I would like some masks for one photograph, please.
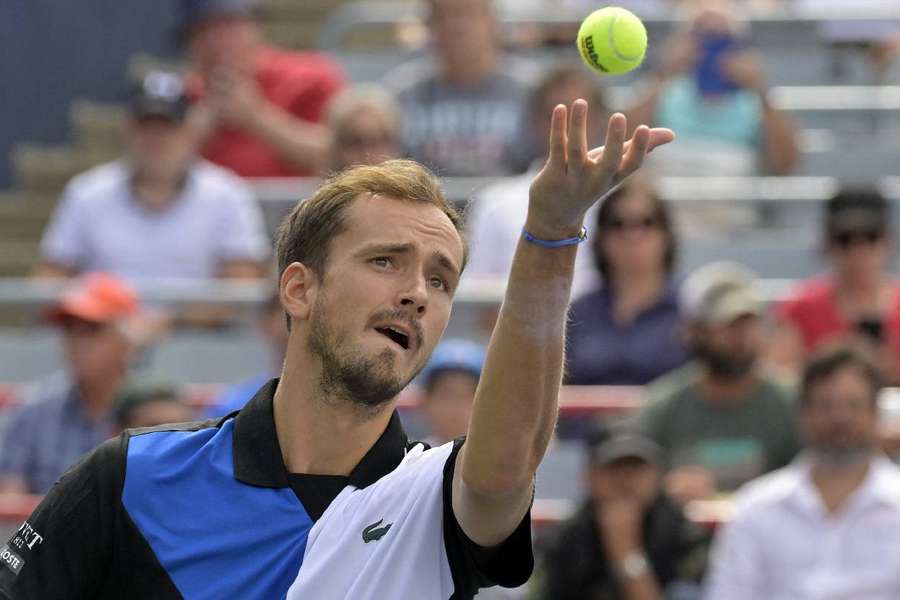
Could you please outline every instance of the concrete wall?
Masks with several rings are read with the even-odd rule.
[[[179,51],[174,31],[178,21],[179,0],[0,0],[0,189],[11,185],[10,151],[16,142],[58,143],[65,141],[68,131],[68,106],[72,99],[81,97],[105,101],[121,101],[127,94],[126,66],[129,57],[140,50],[161,57],[172,57]]]

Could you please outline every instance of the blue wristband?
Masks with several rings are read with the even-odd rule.
[[[572,245],[576,245],[584,241],[587,236],[587,229],[583,226],[578,235],[570,238],[558,240],[543,240],[535,237],[523,227],[522,232],[524,237],[527,241],[542,247],[551,248],[558,248]]]

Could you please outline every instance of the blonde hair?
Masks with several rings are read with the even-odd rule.
[[[293,262],[301,262],[311,269],[320,279],[324,276],[330,241],[346,229],[345,212],[352,203],[365,196],[382,196],[409,202],[430,204],[438,207],[448,217],[463,240],[464,250],[463,268],[468,253],[463,235],[462,216],[446,198],[435,175],[425,167],[413,161],[394,159],[375,165],[354,166],[330,177],[317,189],[313,196],[297,205],[281,224],[277,233],[275,245],[279,275]]]

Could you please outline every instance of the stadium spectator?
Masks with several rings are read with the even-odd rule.
[[[900,383],[900,284],[890,272],[893,250],[890,209],[887,200],[872,188],[848,188],[829,200],[825,207],[822,231],[824,254],[829,266],[829,273],[802,282],[775,311],[779,326],[772,343],[771,360],[775,366],[798,372],[807,354],[828,343],[840,339],[849,339],[862,344],[878,355],[879,365],[888,382],[893,385]]]
[[[398,67],[385,80],[389,88],[396,90],[403,115],[403,144],[405,153],[444,176],[482,176],[501,175],[525,171],[527,158],[519,153],[526,147],[526,101],[530,87],[530,74],[522,64],[505,60],[499,47],[496,22],[491,0],[426,0],[428,19],[434,50],[434,58]]]
[[[419,378],[423,390],[419,400],[421,412],[430,435],[425,440],[433,446],[438,446],[465,435],[467,431],[476,389],[485,357],[485,348],[480,344],[472,341],[460,339],[450,339],[440,342]]]
[[[268,345],[272,363],[271,370],[226,388],[213,402],[204,414],[208,418],[217,418],[241,409],[263,385],[281,372],[283,365],[288,339],[285,313],[281,306],[278,294],[274,292],[260,310],[258,321],[258,331]]]
[[[339,93],[330,104],[328,112],[328,124],[331,131],[331,142],[328,154],[328,165],[327,172],[335,172],[354,165],[365,164],[376,164],[388,159],[399,157],[400,113],[395,101],[388,91],[376,84],[364,82]]]
[[[645,407],[637,417],[641,429],[665,449],[670,471],[666,477],[667,490],[675,497],[683,501],[708,497],[718,492],[731,492],[746,481],[787,464],[796,453],[797,445],[790,390],[762,373],[760,357],[763,345],[762,301],[755,291],[752,275],[738,264],[719,262],[703,267],[689,276],[682,287],[681,306],[685,316],[687,342],[693,362],[651,384],[646,391]]]
[[[579,385],[643,385],[685,363],[689,357],[679,330],[678,286],[674,277],[676,241],[668,209],[648,185],[640,179],[631,179],[602,202],[597,212],[593,245],[596,267],[603,285],[576,300],[571,307],[567,359],[567,383]]]
[[[706,562],[708,534],[686,519],[678,505],[661,489],[660,472],[661,449],[655,443],[639,435],[603,427],[589,438],[585,478],[588,496],[574,515],[552,532],[539,548],[543,557],[536,580],[538,598],[549,600],[570,600],[619,598],[629,600],[684,596],[678,594],[697,593]]]
[[[468,210],[467,227],[471,251],[464,278],[474,280],[497,280],[507,277],[527,213],[530,183],[542,166],[548,153],[549,126],[545,117],[558,104],[570,105],[577,98],[587,99],[592,113],[589,118],[589,147],[602,143],[608,112],[603,92],[585,69],[579,66],[561,65],[550,69],[540,78],[528,102],[529,122],[534,151],[530,157],[533,161],[526,173],[493,183],[476,192]],[[576,270],[572,296],[576,298],[597,284],[595,270],[591,263],[591,253],[580,248],[576,258]],[[584,221],[591,224],[596,210],[592,207]],[[592,240],[595,233],[588,227],[588,240]]]
[[[641,122],[651,122],[673,128],[679,134],[679,153],[661,153],[651,162],[658,173],[676,175],[751,175],[759,173],[787,174],[793,169],[798,157],[795,128],[788,117],[769,103],[765,70],[760,59],[749,47],[747,39],[728,2],[720,0],[704,0],[699,2],[686,30],[673,35],[661,55],[661,63],[650,84],[646,95],[629,116]]]
[[[76,280],[63,295],[59,303],[48,312],[47,317],[62,333],[68,376],[64,384],[48,386],[37,393],[33,400],[20,407],[9,419],[0,450],[0,492],[45,493],[62,473],[82,455],[113,435],[115,427],[112,411],[116,397],[125,381],[135,346],[128,329],[129,321],[139,317],[139,306],[136,296],[125,283],[111,275],[92,273]]]
[[[254,15],[254,0],[184,0],[184,29],[187,47],[195,71],[190,79],[191,96],[197,99],[192,121],[203,143],[203,155],[214,163],[224,166],[245,177],[277,177],[313,175],[320,171],[325,160],[330,137],[327,126],[323,124],[328,101],[343,85],[343,73],[337,64],[326,56],[309,52],[303,53],[278,49],[266,44]]]
[[[881,382],[875,365],[865,355],[846,347],[835,347],[812,359],[804,372],[798,420],[804,437],[804,452],[788,466],[748,484],[737,494],[732,519],[721,531],[714,548],[706,598],[736,600],[766,598],[864,598],[874,600],[896,598],[900,589],[900,538],[895,534],[900,528],[900,469],[876,451],[877,398]]]
[[[165,380],[143,377],[128,383],[125,388],[117,397],[114,409],[115,420],[120,430],[143,427],[150,427],[163,424],[188,422],[194,420],[194,414],[190,407],[183,402],[175,385]]]
[[[80,174],[68,184],[42,240],[43,263],[36,271],[40,276],[68,276],[87,271],[107,271],[130,280],[164,278],[259,277],[269,244],[260,211],[249,190],[238,177],[197,157],[186,117],[187,104],[180,79],[170,73],[152,72],[143,79],[134,94],[126,134],[128,156]]]

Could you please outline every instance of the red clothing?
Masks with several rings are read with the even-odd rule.
[[[835,283],[829,278],[823,277],[808,280],[801,283],[791,296],[776,308],[776,315],[779,319],[792,325],[801,335],[804,348],[807,352],[813,351],[826,343],[855,333],[853,323],[848,322],[837,306],[835,294]],[[900,356],[900,283],[893,283],[895,290],[893,303],[884,321],[884,332],[885,338],[895,355]]]
[[[267,47],[260,52],[254,72],[254,77],[262,93],[268,101],[300,119],[315,123],[323,122],[328,101],[343,86],[344,78],[341,68],[331,59],[319,54],[284,51]],[[245,177],[275,177],[308,176],[315,173],[298,169],[284,162],[275,149],[256,137],[241,130],[225,126],[214,132],[203,149],[202,155],[210,161],[228,168]],[[192,83],[195,99],[203,96],[202,82],[196,77]]]

